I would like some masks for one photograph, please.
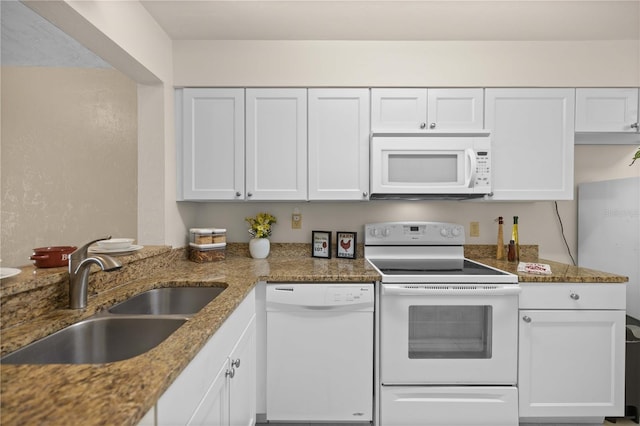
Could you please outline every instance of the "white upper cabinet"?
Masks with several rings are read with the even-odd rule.
[[[309,200],[368,200],[369,182],[369,89],[309,89],[308,137],[309,159]]]
[[[464,89],[460,88],[454,89],[428,89],[427,126],[430,130],[454,130],[483,129],[484,110],[483,97],[483,89],[479,88]]]
[[[638,93],[639,89],[635,88],[577,88],[576,93],[576,123],[575,128],[576,132],[622,132],[633,133],[638,132],[639,122],[639,114]]]
[[[573,200],[574,130],[574,104],[575,90],[562,88],[544,89],[485,89],[485,128],[490,129],[492,142],[493,200]]]
[[[246,89],[246,200],[307,200],[307,89],[273,89]]]
[[[372,131],[376,132],[397,131],[429,131],[483,129],[483,88],[466,89],[460,88],[436,89],[376,88],[371,90],[371,109]]]
[[[244,188],[244,89],[185,88],[176,92],[177,104],[178,165],[179,171],[178,200],[205,200],[216,199],[225,200],[242,199]]]

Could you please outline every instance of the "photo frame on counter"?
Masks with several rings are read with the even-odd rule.
[[[336,257],[338,258],[355,259],[357,250],[357,232],[348,232],[338,231],[336,241]]]
[[[331,231],[312,231],[312,257],[318,258],[322,258],[331,259]]]

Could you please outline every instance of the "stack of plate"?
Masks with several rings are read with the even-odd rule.
[[[95,245],[91,246],[88,251],[91,253],[115,255],[121,255],[130,254],[143,248],[143,246],[133,244],[134,240],[133,238],[110,238],[112,239],[98,241]]]

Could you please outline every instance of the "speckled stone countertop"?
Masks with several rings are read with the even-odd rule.
[[[91,365],[0,365],[0,418],[3,425],[37,424],[66,425],[90,425],[94,424],[135,425],[150,408],[251,290],[258,281],[337,282],[367,282],[379,280],[379,276],[363,257],[361,247],[357,259],[317,259],[310,256],[310,246],[302,244],[273,244],[269,259],[257,260],[249,259],[246,244],[228,244],[226,261],[199,264],[184,260],[184,251],[160,247],[149,247],[135,257],[120,271],[110,274],[97,272],[90,287],[90,296],[87,309],[80,311],[64,309],[64,270],[48,271],[26,268],[22,274],[3,281],[0,288],[3,306],[12,307],[3,320],[1,337],[2,353],[7,353],[107,308],[120,301],[152,288],[189,285],[225,287],[225,291],[158,346],[140,356],[114,363]],[[626,277],[545,261],[550,264],[554,273],[550,276],[519,275],[522,282],[626,282]],[[515,272],[516,264],[492,259],[490,253],[473,249],[467,256],[510,272]],[[38,297],[41,289],[57,306],[53,309],[37,309],[42,314],[35,316],[28,314],[29,297]],[[23,307],[19,308],[16,299],[22,300]]]

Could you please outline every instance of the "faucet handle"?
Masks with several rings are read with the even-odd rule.
[[[107,240],[111,239],[111,235],[104,237],[96,239],[85,244],[79,248],[74,251],[70,256],[71,257],[75,254],[79,254],[82,258],[86,257],[88,252],[88,248],[95,243],[99,241]]]

